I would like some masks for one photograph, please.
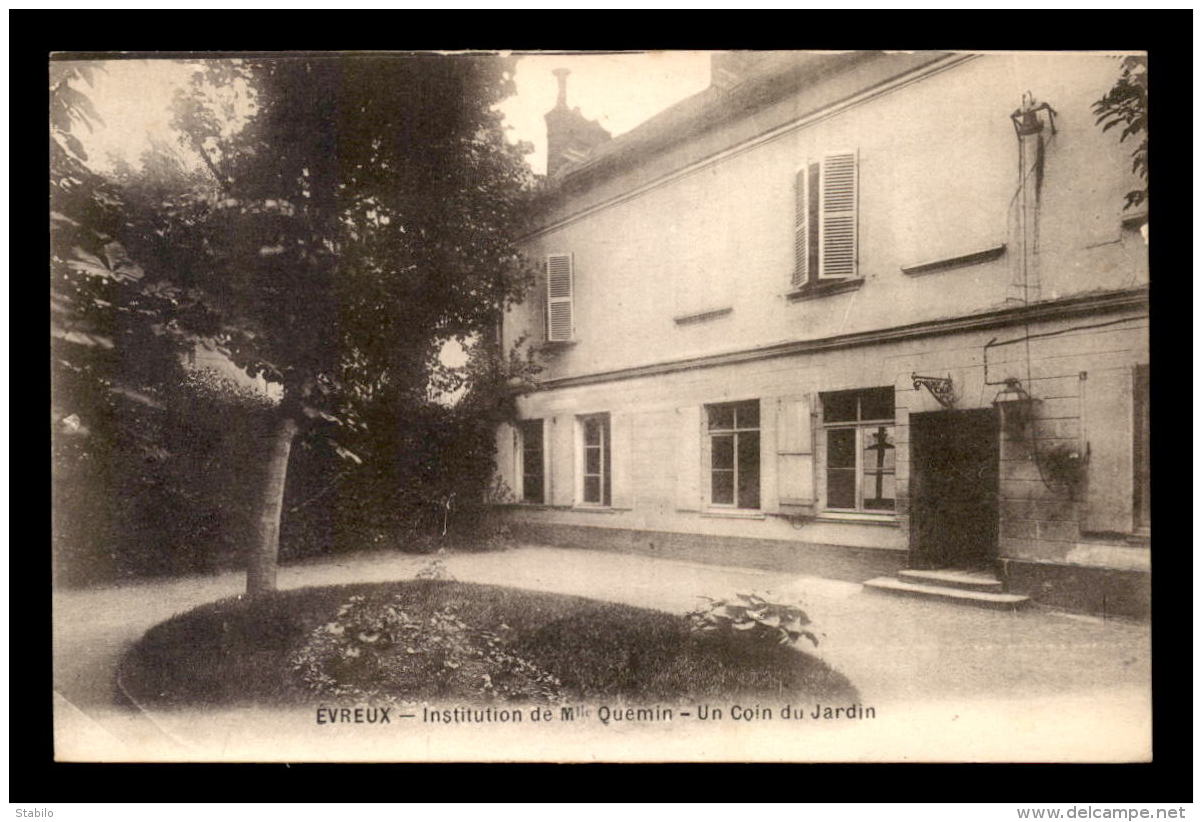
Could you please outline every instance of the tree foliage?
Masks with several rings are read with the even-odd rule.
[[[1096,121],[1106,131],[1121,125],[1120,142],[1124,142],[1130,137],[1139,139],[1139,143],[1132,153],[1132,170],[1144,183],[1143,187],[1129,191],[1126,195],[1125,208],[1130,208],[1144,203],[1148,196],[1147,180],[1148,170],[1147,147],[1147,56],[1129,56],[1123,59],[1121,74],[1111,89],[1093,105]]]

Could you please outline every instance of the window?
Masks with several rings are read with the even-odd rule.
[[[1141,529],[1149,529],[1151,525],[1150,509],[1150,435],[1149,414],[1150,410],[1149,387],[1149,366],[1146,364],[1136,365],[1134,380],[1134,453],[1135,526]]]
[[[582,463],[580,501],[585,504],[607,506],[611,505],[611,489],[610,422],[608,414],[598,414],[580,418],[580,428]]]
[[[871,512],[891,512],[895,510],[896,490],[896,456],[894,434],[894,402],[892,386],[858,391],[847,391],[822,394],[823,424],[825,440],[826,509]]]
[[[795,178],[795,264],[791,285],[796,289],[818,288],[824,281],[843,281],[855,278],[857,271],[857,154],[853,151],[827,153],[820,161],[810,163],[797,172]]]
[[[545,502],[544,437],[543,419],[520,421],[519,428],[521,436],[521,450],[520,454],[521,464],[522,498],[523,502],[540,503]]]
[[[546,257],[545,265],[546,283],[546,341],[551,342],[572,342],[574,335],[574,263],[572,254],[551,254]]]
[[[710,457],[710,505],[757,510],[760,506],[760,405],[758,400],[706,406]]]

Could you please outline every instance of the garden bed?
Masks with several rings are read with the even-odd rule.
[[[151,628],[127,654],[119,669],[121,688],[144,707],[275,705],[376,701],[623,699],[630,702],[692,701],[718,697],[767,697],[846,704],[857,698],[850,681],[817,658],[787,645],[761,646],[693,635],[684,616],[595,600],[512,588],[436,580],[317,587],[277,592],[251,600],[234,598],[202,606]]]

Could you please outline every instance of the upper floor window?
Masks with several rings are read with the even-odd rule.
[[[825,508],[836,510],[870,512],[891,512],[895,510],[896,490],[896,460],[894,394],[892,386],[862,390],[825,393],[821,395],[825,449]]]
[[[611,486],[610,421],[609,414],[595,414],[579,418],[580,441],[582,462],[580,495],[579,499],[586,504],[607,506],[611,505]]]
[[[521,442],[520,460],[521,464],[522,501],[532,503],[545,503],[545,495],[544,428],[542,419],[520,421],[518,425]]]
[[[797,171],[795,179],[795,262],[792,281],[793,289],[816,288],[824,281],[848,280],[857,277],[857,227],[858,161],[856,151],[830,152]]]
[[[551,342],[571,342],[574,337],[574,261],[572,253],[547,255],[545,263],[546,295],[546,341]]]
[[[760,506],[760,405],[758,400],[740,402],[706,405],[710,459],[710,505],[757,510]]]

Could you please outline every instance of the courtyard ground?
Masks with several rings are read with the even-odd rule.
[[[400,721],[395,728],[318,726],[307,711],[269,711],[251,706],[215,712],[147,713],[119,704],[113,678],[120,655],[150,626],[197,605],[241,593],[245,578],[238,573],[56,592],[54,599],[54,669],[57,758],[78,761],[217,759],[252,761],[464,759],[488,759],[615,760],[1134,761],[1150,756],[1150,625],[1078,616],[1033,608],[1013,614],[863,592],[859,584],[796,575],[592,551],[526,545],[503,552],[451,554],[445,564],[456,579],[584,596],[681,613],[695,605],[699,595],[717,596],[737,590],[768,590],[801,597],[824,640],[815,653],[851,679],[875,719],[785,722],[777,704],[771,721],[734,722],[726,705],[722,721],[684,725],[680,721],[655,724],[558,722],[542,728],[427,726],[419,718]],[[285,566],[279,573],[280,588],[411,578],[430,557],[390,553],[367,553]]]

